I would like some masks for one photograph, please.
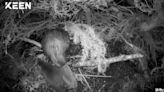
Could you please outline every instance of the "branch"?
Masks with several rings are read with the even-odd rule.
[[[34,40],[33,40],[26,38],[19,38],[24,41],[35,45],[40,48],[42,47],[40,43]]]
[[[138,54],[124,55],[122,55],[114,57],[107,59],[106,60],[104,63],[110,65],[108,64],[119,62],[121,62],[134,59],[141,58],[143,57],[143,55],[138,53]],[[96,66],[96,63],[90,62],[85,62],[81,63],[80,62],[77,64],[72,66],[78,67],[81,66]]]

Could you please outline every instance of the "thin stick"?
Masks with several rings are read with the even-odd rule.
[[[40,43],[34,40],[33,40],[26,38],[19,38],[22,40],[26,42],[28,42],[35,45],[40,48],[42,47]]]
[[[78,76],[82,76],[89,77],[93,77],[106,78],[111,78],[113,76],[108,76],[96,75],[89,75],[85,74],[81,75],[82,74],[75,74]]]
[[[83,75],[80,68],[78,69],[80,73],[80,74],[83,78],[89,89],[91,89],[91,88],[85,77]]]
[[[125,61],[139,58],[143,58],[144,56],[142,54],[138,53],[136,54],[126,55],[122,55],[114,57],[109,58],[104,61],[104,63],[106,63],[108,65],[112,63],[121,62]],[[88,67],[92,66],[96,66],[96,61],[95,63],[91,62],[82,62],[84,63],[79,63],[73,66],[76,66],[74,67],[85,66],[90,66]]]

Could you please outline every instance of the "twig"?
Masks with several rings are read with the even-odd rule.
[[[29,39],[25,38],[19,38],[22,40],[26,42],[28,42],[35,45],[40,48],[42,47],[40,43],[34,40]]]
[[[84,80],[87,85],[90,90],[91,88],[85,77],[83,75],[80,68],[78,69],[80,73],[80,74]]]
[[[23,16],[16,24],[17,25],[24,19],[31,13],[37,9],[34,9],[30,11]]]
[[[123,37],[124,36],[120,34],[120,36],[126,44],[133,48],[135,51],[135,52],[142,51],[141,49],[129,42]]]
[[[80,74],[76,74],[76,76],[82,76],[89,77],[93,77],[106,78],[111,78],[113,76],[108,76],[96,75],[92,75],[82,74],[84,75]]]
[[[126,55],[122,55],[114,57],[107,59],[106,60],[104,63],[108,65],[112,63],[121,62],[133,59],[139,58],[143,58],[143,55],[138,53],[136,54]],[[75,67],[84,66],[96,66],[96,63],[90,62],[85,62],[81,63],[74,65]]]
[[[130,12],[131,15],[134,15],[133,11],[132,11],[126,7],[120,5],[116,5],[119,6],[121,8],[122,8]]]
[[[108,59],[106,63],[110,64],[108,63],[114,63],[122,61],[125,61],[138,58],[142,58],[143,56],[143,55],[138,53],[138,54],[124,55],[122,55]]]
[[[150,5],[149,5],[147,0],[144,0],[148,8],[151,9]]]
[[[42,21],[39,25],[35,27],[27,33],[28,38],[34,31],[41,29],[39,28],[43,29],[43,26],[48,23],[50,22],[49,18],[48,20]]]
[[[79,55],[75,55],[77,56],[70,56],[65,58],[73,58],[71,59],[77,58],[81,58],[83,56]]]

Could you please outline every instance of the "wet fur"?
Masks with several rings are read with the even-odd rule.
[[[54,66],[50,64],[40,60],[38,62],[39,67],[40,66],[42,73],[46,79],[48,83],[49,83],[51,87],[55,89],[56,92],[68,92],[65,90],[71,89],[75,89],[77,86],[77,82],[75,76],[68,65],[63,65],[65,66],[61,67]]]
[[[67,32],[60,28],[59,28],[52,30],[48,31],[42,41],[42,47],[44,52],[49,58],[52,62],[58,66],[62,66],[65,65],[66,61],[65,60],[65,52],[68,48],[70,43],[69,38],[69,34]]]

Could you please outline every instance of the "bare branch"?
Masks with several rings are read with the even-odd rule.
[[[22,40],[26,42],[28,42],[35,45],[40,48],[42,47],[40,43],[34,40],[33,40],[26,38],[19,38]]]

